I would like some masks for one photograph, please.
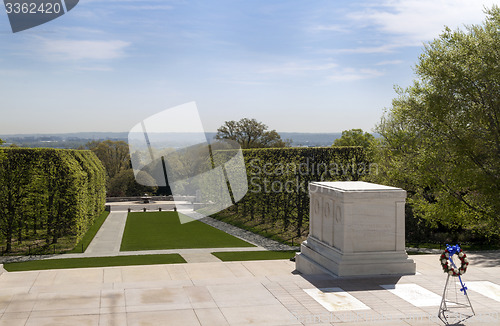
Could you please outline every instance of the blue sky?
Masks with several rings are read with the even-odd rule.
[[[227,120],[238,120],[245,117],[254,118],[279,131],[296,132],[337,132],[353,128],[372,130],[395,95],[393,85],[409,86],[414,78],[413,67],[422,51],[423,44],[439,36],[445,25],[455,29],[466,24],[480,24],[484,19],[483,6],[490,7],[496,1],[484,0],[380,0],[376,1],[214,0],[195,1],[169,0],[82,0],[74,9],[60,18],[29,30],[12,34],[5,11],[0,16],[0,134],[29,133],[57,133],[87,131],[127,131],[143,119],[158,112],[187,102],[196,101],[206,131],[214,131]]]

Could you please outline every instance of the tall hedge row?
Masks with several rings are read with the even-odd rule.
[[[20,241],[27,236],[44,239],[46,243],[56,243],[59,238],[69,235],[74,236],[75,242],[80,239],[97,216],[104,210],[106,177],[104,168],[93,152],[87,151],[52,149],[5,148],[0,150],[0,231],[6,244],[6,252],[10,251],[13,239]]]
[[[368,162],[362,147],[320,147],[316,148],[278,148],[244,149],[243,154],[247,171],[248,185],[248,191],[244,198],[232,208],[251,219],[258,217],[265,221],[280,222],[284,229],[293,230],[298,238],[304,230],[304,224],[309,220],[309,204],[308,183],[315,181],[358,180],[369,173],[376,173],[376,165]]]

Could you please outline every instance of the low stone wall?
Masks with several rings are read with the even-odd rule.
[[[137,196],[135,197],[108,197],[106,198],[106,202],[127,202],[142,201],[142,197],[145,197],[143,196]],[[151,201],[174,201],[173,196],[151,196]]]
[[[127,203],[122,204],[118,203],[112,204],[114,203],[108,203],[106,206],[106,211],[110,212],[125,211],[140,211],[144,211],[144,207],[148,211],[160,211],[158,210],[167,211],[172,210],[176,207],[174,203],[161,202],[141,204]]]

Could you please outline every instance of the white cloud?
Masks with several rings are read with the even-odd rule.
[[[278,66],[265,68],[260,70],[259,73],[266,74],[296,74],[305,72],[320,71],[330,70],[338,66],[337,64],[333,63],[318,64],[314,64],[307,62],[291,62]]]
[[[386,53],[390,53],[394,51],[394,49],[395,49],[401,46],[400,44],[385,44],[385,45],[366,47],[349,48],[341,49],[331,49],[322,51],[322,52],[332,54],[340,53],[357,54],[363,54]]]
[[[103,41],[97,40],[58,40],[42,39],[42,45],[41,49],[46,56],[51,59],[62,60],[109,60],[119,58],[125,56],[125,50],[131,43],[118,40]]]
[[[405,61],[399,60],[389,60],[385,61],[382,61],[375,64],[375,65],[379,66],[386,65],[398,65],[404,62]]]
[[[334,25],[317,25],[310,28],[311,30],[312,31],[317,32],[321,32],[325,31],[334,32],[346,33],[352,31],[345,26],[336,24],[332,24]]]
[[[232,79],[226,79],[222,80],[214,79],[215,81],[220,82],[218,81],[230,84],[242,85],[249,86],[258,86],[266,85],[270,84],[265,82],[259,81],[244,80]]]
[[[132,4],[149,3],[147,4],[155,3],[164,4],[167,2],[173,3],[177,3],[179,1],[171,0],[173,1],[163,0],[146,0],[148,1],[142,0],[94,0],[87,0],[84,2],[88,3],[92,2],[105,4],[106,3],[114,3],[114,4],[118,3],[127,4],[134,3]]]
[[[132,5],[122,5],[114,7],[117,8],[129,10],[149,10],[153,11],[170,10],[174,9],[174,7],[169,5],[148,5],[134,4]]]
[[[381,6],[373,7],[349,15],[349,17],[360,24],[373,26],[380,31],[397,36],[400,36],[397,41],[403,46],[410,44],[419,46],[425,41],[429,41],[437,37],[443,30],[445,25],[453,29],[461,27],[465,24],[479,24],[484,20],[485,16],[483,11],[485,7],[489,8],[498,1],[486,0],[481,1],[475,0],[384,0]]]
[[[60,33],[64,33],[64,35],[73,35],[77,34],[84,35],[98,35],[100,36],[105,35],[105,31],[102,30],[89,27],[77,26],[62,26],[64,27],[59,27],[58,30]]]
[[[28,75],[29,75],[29,71],[25,70],[17,69],[0,69],[0,77],[6,77],[10,78],[15,77],[24,77]]]
[[[104,72],[108,72],[114,70],[110,67],[104,66],[82,66],[84,67],[79,67],[76,69],[83,71],[93,71]]]
[[[383,72],[373,69],[363,69],[346,68],[339,70],[328,76],[328,80],[336,82],[349,82],[367,79],[378,77],[383,75]]]
[[[336,82],[347,82],[373,78],[384,75],[381,71],[375,69],[343,67],[338,64],[329,62],[330,63],[314,64],[306,61],[304,62],[292,62],[270,68],[263,69],[258,72],[262,74],[280,75],[303,75],[312,76],[312,74],[316,73],[314,76],[324,80]]]
[[[156,11],[171,10],[175,8],[172,4],[166,4],[167,1],[174,4],[178,1],[154,0],[143,1],[131,0],[86,0],[87,3],[92,2],[102,4],[107,4],[112,3],[113,10],[119,9],[130,10],[147,10]]]

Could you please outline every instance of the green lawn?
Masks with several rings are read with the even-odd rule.
[[[123,236],[120,251],[126,251],[172,249],[199,248],[247,247],[253,247],[253,245],[210,226],[198,221],[194,220],[188,223],[181,224],[179,221],[179,215],[175,212],[134,212],[128,214],[127,220]]]
[[[182,263],[187,263],[179,254],[165,254],[163,255],[132,255],[126,256],[104,257],[78,258],[56,259],[51,259],[31,261],[11,263],[4,264],[4,269],[10,272],[36,270],[57,269],[78,268],[101,267],[117,266],[140,265],[167,264]]]
[[[89,228],[83,237],[77,245],[70,251],[67,253],[84,253],[87,248],[104,222],[108,216],[110,212],[105,211],[95,220],[93,225]]]
[[[270,260],[285,259],[289,259],[295,256],[296,252],[294,251],[242,251],[238,252],[213,252],[212,254],[223,261],[239,261],[262,260]]]

